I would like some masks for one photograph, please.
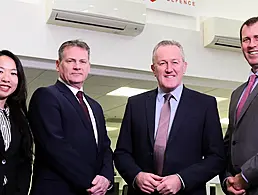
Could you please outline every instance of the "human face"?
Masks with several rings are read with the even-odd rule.
[[[245,57],[248,62],[252,68],[254,72],[257,72],[258,70],[258,22],[250,26],[244,25],[242,31],[242,50]]]
[[[6,101],[6,100],[17,88],[18,83],[18,79],[16,65],[14,61],[14,60],[7,56],[0,56],[0,98],[1,102],[2,100]]]
[[[63,53],[63,57],[62,61],[56,61],[56,68],[62,80],[72,87],[79,89],[83,86],[83,84],[87,77],[90,70],[89,58],[88,53],[85,49],[79,47],[73,46],[69,46],[64,49]]]
[[[162,90],[163,92],[167,93],[172,91],[178,86],[181,84],[183,75],[186,71],[187,63],[183,60],[180,48],[174,45],[168,45],[166,46],[162,46],[158,48],[154,57],[154,64],[152,64],[151,68],[154,74],[157,79],[159,86]]]

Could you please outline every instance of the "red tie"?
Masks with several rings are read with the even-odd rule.
[[[87,117],[90,119],[89,112],[87,106],[83,100],[84,93],[82,91],[78,91],[76,95],[79,100],[80,104],[82,107]]]
[[[249,79],[249,81],[245,91],[243,95],[241,100],[240,100],[237,110],[236,119],[238,120],[242,109],[252,89],[255,82],[255,80],[257,76],[255,75],[251,75]]]
[[[169,102],[172,96],[170,93],[163,96],[165,100],[161,110],[159,122],[157,130],[157,134],[155,139],[154,148],[154,160],[155,166],[159,175],[162,175],[164,160],[164,156],[166,147],[168,131],[169,126],[171,109],[170,108],[170,102]]]

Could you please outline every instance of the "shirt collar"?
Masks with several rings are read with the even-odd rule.
[[[4,108],[0,108],[1,113],[2,112],[6,112],[5,113],[7,116],[8,118],[10,114],[10,112],[9,108],[6,104]]]
[[[58,80],[66,85],[72,92],[75,96],[77,96],[75,95],[79,92],[77,91],[82,91],[83,93],[83,88],[82,86],[80,90],[69,85],[59,77]]]
[[[248,79],[251,75],[255,75],[254,74],[257,76],[258,76],[258,72],[255,73],[251,70],[249,74],[249,75]]]
[[[173,91],[170,92],[175,100],[178,101],[180,100],[183,89],[183,84],[181,83],[180,85],[176,87]],[[158,89],[158,93],[157,97],[158,101],[163,101],[163,98],[166,93],[165,94],[159,86]]]

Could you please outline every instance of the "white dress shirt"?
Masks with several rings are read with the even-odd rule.
[[[86,96],[83,96],[83,100],[86,105],[88,109],[92,125],[93,129],[96,142],[98,145],[98,134],[96,122],[93,112],[90,106],[85,97]],[[80,90],[71,86],[67,84],[60,78],[58,80],[66,85],[71,91],[74,95],[78,101],[79,103],[79,100],[76,95],[78,91],[82,91],[83,93],[83,88],[80,89]]]

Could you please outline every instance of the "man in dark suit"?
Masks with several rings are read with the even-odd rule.
[[[154,90],[129,98],[126,108],[114,156],[115,165],[120,174],[129,185],[128,192],[129,195],[153,194],[173,194],[196,195],[202,195],[206,194],[206,183],[224,169],[224,153],[222,132],[218,114],[216,101],[214,97],[208,96],[186,88],[182,83],[182,78],[187,66],[184,56],[183,48],[178,42],[165,40],[157,44],[153,51],[153,56],[151,68],[158,82],[158,88]]]
[[[226,193],[256,195],[258,194],[258,117],[257,113],[258,109],[258,88],[257,84],[258,66],[258,17],[253,17],[244,22],[240,30],[240,36],[242,51],[251,68],[248,81],[243,84],[232,92],[229,110],[229,125],[224,139],[227,157],[227,169],[221,177],[222,185]]]
[[[112,151],[110,147],[110,141],[107,135],[102,107],[95,101],[83,93],[83,84],[88,75],[90,68],[89,58],[90,52],[89,46],[84,42],[77,40],[64,42],[59,49],[59,59],[56,63],[56,68],[59,74],[59,79],[54,85],[47,87],[42,87],[36,90],[31,99],[29,110],[29,119],[35,140],[35,160],[33,174],[33,179],[31,193],[33,195],[82,195],[86,194],[99,195],[105,194],[110,185],[112,185],[114,172],[112,161]]]

